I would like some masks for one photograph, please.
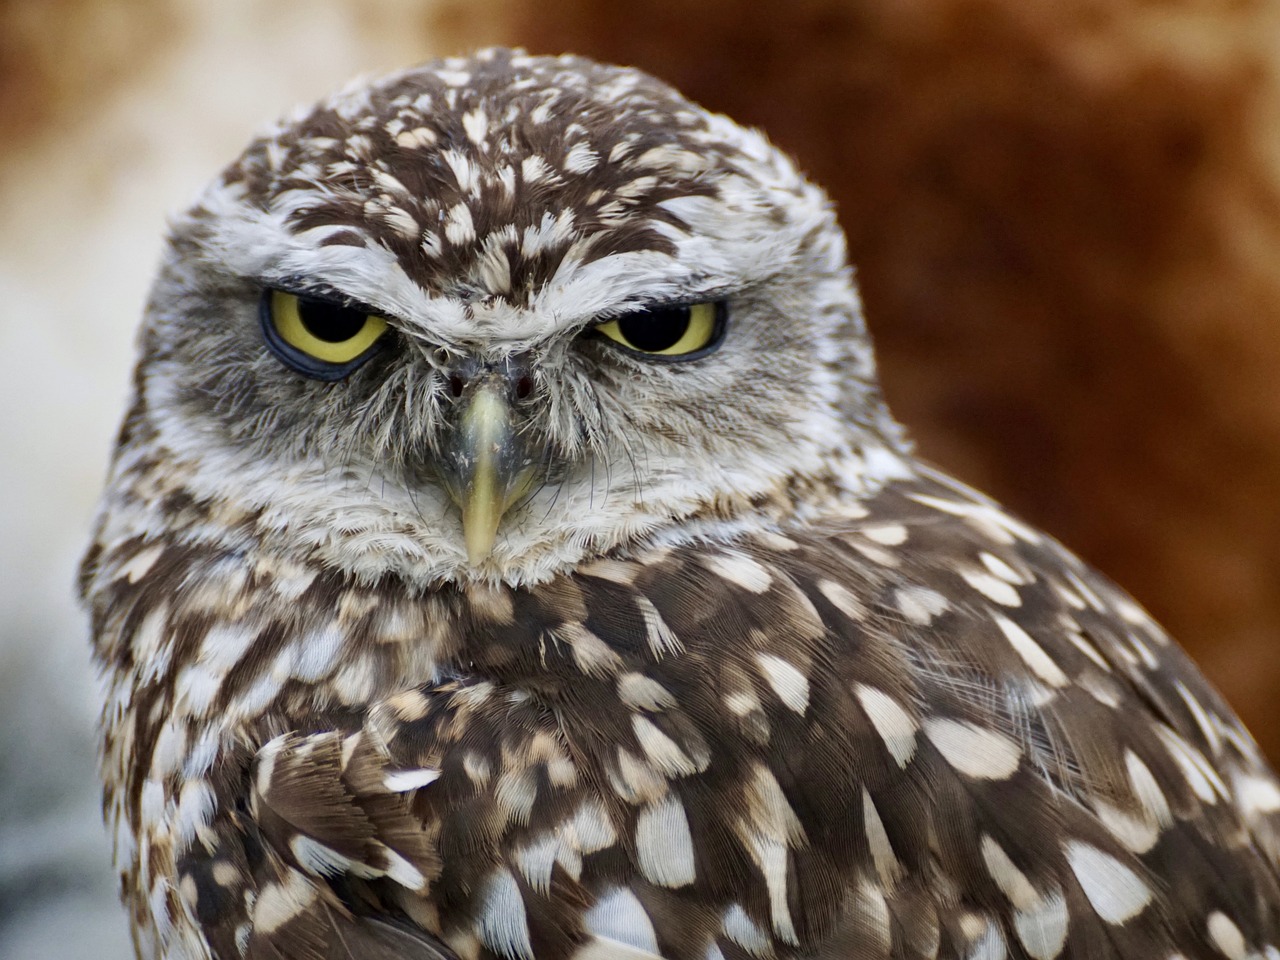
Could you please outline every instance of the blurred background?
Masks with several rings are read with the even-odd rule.
[[[561,0],[220,0],[0,0],[0,520],[0,957],[15,960],[129,956],[98,816],[92,728],[96,709],[84,627],[70,587],[128,382],[133,336],[167,212],[182,207],[264,121],[361,73],[500,42],[549,53],[572,51],[647,68],[708,106],[764,128],[833,194],[848,231],[891,404],[927,456],[1046,528],[1128,588],[1191,650],[1274,758],[1280,757],[1280,132],[1280,5],[1246,0],[1061,0],[1047,5],[1015,0],[700,0]]]

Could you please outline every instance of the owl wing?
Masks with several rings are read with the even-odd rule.
[[[246,818],[278,890],[264,916],[262,883],[250,918],[249,956],[336,956],[316,951],[353,925],[364,937],[405,937],[405,956],[520,957],[745,959],[795,955],[872,958],[1262,956],[1280,929],[1276,829],[1280,790],[1246,733],[1185,657],[1134,603],[1052,541],[945,478],[923,476],[804,531],[749,536],[731,545],[691,545],[594,563],[573,576],[522,591],[474,586],[458,602],[466,650],[452,679],[395,693],[344,729],[282,734],[260,749],[251,772]]]
[[[361,761],[351,764],[350,738],[334,730],[310,735],[287,733],[265,744],[251,763],[247,781],[232,757],[225,758],[221,775],[225,786],[242,789],[238,803],[225,807],[177,861],[181,897],[190,904],[215,957],[274,960],[455,960],[446,946],[366,893],[367,882],[384,877],[411,890],[420,889],[432,861],[428,835],[405,813],[398,794],[384,787],[375,771]]]

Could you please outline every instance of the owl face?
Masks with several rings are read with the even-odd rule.
[[[148,311],[133,422],[170,456],[187,492],[239,517],[238,535],[285,555],[307,554],[368,579],[394,572],[424,584],[460,576],[534,582],[586,557],[670,533],[678,520],[684,536],[803,509],[806,489],[857,489],[890,463],[896,432],[875,391],[870,354],[838,231],[827,200],[760,136],[696,106],[637,71],[494,51],[473,59],[444,61],[339,95],[265,133],[177,220]],[[194,521],[185,536],[206,535]]]

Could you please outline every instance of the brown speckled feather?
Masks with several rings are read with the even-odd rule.
[[[684,547],[601,561],[535,590],[476,587],[424,598],[388,623],[375,602],[349,633],[361,657],[391,661],[432,637],[443,651],[430,681],[352,703],[327,686],[329,711],[299,710],[288,682],[256,710],[236,710],[234,691],[219,706],[237,721],[203,762],[214,795],[188,842],[176,842],[179,909],[191,911],[220,956],[281,957],[617,957],[655,954],[675,960],[712,957],[1143,957],[1218,955],[1214,930],[1259,950],[1280,932],[1275,823],[1280,791],[1229,710],[1138,606],[1053,543],[967,491],[934,478],[893,484],[859,511],[721,546]],[[234,567],[236,559],[165,553],[134,583],[120,577],[147,548],[132,544],[99,562],[118,585],[101,615],[143,606],[150,590],[170,596],[169,630],[178,638],[199,632],[199,591],[172,591],[188,568]],[[241,619],[285,646],[340,611],[341,589],[322,577],[288,605],[255,584]],[[135,744],[131,769],[156,768],[155,717],[169,727],[184,714],[180,687],[160,678],[158,703],[112,733]],[[137,819],[147,785],[116,800]],[[193,778],[173,779],[181,822]]]

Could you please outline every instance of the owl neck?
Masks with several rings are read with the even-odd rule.
[[[307,577],[317,571],[338,572],[363,585],[395,578],[416,593],[477,581],[523,586],[544,582],[600,557],[627,556],[656,545],[670,547],[687,543],[722,543],[761,531],[794,529],[852,506],[896,480],[913,475],[908,461],[889,446],[834,455],[821,472],[783,477],[767,488],[724,488],[700,496],[695,488],[678,500],[669,495],[628,503],[596,502],[594,509],[561,491],[570,504],[556,504],[556,492],[549,489],[509,519],[490,556],[480,568],[468,563],[456,511],[446,498],[425,490],[393,489],[353,475],[334,485],[333,475],[285,474],[244,463],[234,466],[134,454],[125,447],[115,467],[99,535],[100,544],[146,541],[216,550],[228,556],[269,558]]]
[[[248,452],[183,437],[180,443],[152,424],[121,445],[108,486],[100,538],[104,543],[159,540],[255,557],[271,557],[303,569],[338,572],[365,585],[393,578],[421,594],[451,584],[485,582],[521,586],[544,582],[599,557],[624,555],[655,545],[727,541],[757,531],[801,526],[869,497],[894,480],[913,476],[902,446],[889,441],[839,446],[821,453],[802,469],[773,474],[765,464],[689,474],[680,463],[647,463],[652,478],[639,485],[623,465],[584,467],[583,475],[543,488],[505,518],[491,555],[478,565],[468,561],[458,511],[447,495],[432,485],[410,488],[379,472],[375,464],[351,464],[341,470],[306,462],[287,464],[252,457]]]

